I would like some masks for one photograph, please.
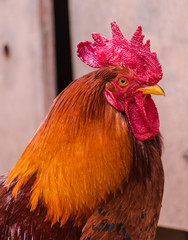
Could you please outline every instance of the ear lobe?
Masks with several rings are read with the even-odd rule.
[[[107,82],[105,86],[105,90],[106,89],[112,92],[115,91],[115,88],[113,84],[109,82]]]
[[[112,106],[117,110],[123,112],[124,112],[125,108],[124,109],[124,105],[120,104],[116,99],[114,95],[110,90],[106,89],[105,92],[105,97],[108,103]]]

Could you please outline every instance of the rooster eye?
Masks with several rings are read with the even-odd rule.
[[[122,78],[121,79],[120,78],[118,82],[121,87],[122,87],[126,86],[128,81],[126,80],[128,79]]]

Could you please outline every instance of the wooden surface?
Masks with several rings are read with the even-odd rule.
[[[118,1],[108,0],[99,1],[95,0],[82,0],[82,4],[77,0],[70,0],[69,4],[71,31],[74,77],[76,78],[90,71],[95,70],[82,63],[76,55],[76,45],[81,41],[92,40],[91,36],[91,32],[98,32],[108,37],[111,37],[110,21],[115,20],[125,35],[129,40],[139,24],[143,27],[143,32],[145,36],[145,40],[151,39],[151,49],[157,52],[159,60],[163,67],[164,76],[160,84],[164,89],[166,93],[166,97],[155,97],[155,101],[157,105],[161,122],[161,131],[163,135],[165,148],[163,156],[163,161],[165,172],[165,191],[160,221],[161,226],[180,229],[188,231],[188,130],[188,69],[187,65],[188,61],[188,28],[187,21],[188,15],[187,11],[188,7],[188,2],[184,0],[179,1],[175,0],[169,1],[158,0],[158,1],[153,0],[149,1],[145,0],[116,0]],[[183,157],[186,152],[187,158]]]
[[[13,166],[23,151],[44,117],[55,96],[55,78],[54,63],[53,26],[52,0],[7,0],[5,1],[0,1],[0,107],[1,111],[0,126],[0,175],[8,172]]]

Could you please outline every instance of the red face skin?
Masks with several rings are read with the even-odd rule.
[[[106,84],[105,94],[106,100],[117,110],[125,113],[127,117],[132,131],[134,135],[137,139],[142,141],[154,138],[157,134],[159,130],[159,119],[157,110],[155,105],[152,99],[150,94],[144,94],[137,89],[143,88],[147,86],[146,84],[139,84],[136,80],[137,76],[131,71],[127,73],[122,75],[119,74],[111,83]]]

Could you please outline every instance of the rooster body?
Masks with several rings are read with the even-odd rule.
[[[0,184],[0,239],[6,240],[10,239],[37,239],[93,240],[102,239],[127,240],[131,239],[150,240],[154,239],[161,206],[164,181],[163,170],[161,160],[161,138],[158,132],[159,123],[157,111],[150,94],[163,94],[162,89],[156,84],[161,78],[160,67],[152,77],[152,82],[148,86],[149,77],[146,84],[130,67],[109,65],[102,67],[98,70],[90,73],[71,83],[55,100],[47,116],[19,160],[6,179],[2,179]],[[83,57],[82,61],[90,61],[83,55],[86,51],[81,43],[79,52]],[[154,55],[151,59],[154,63]]]

